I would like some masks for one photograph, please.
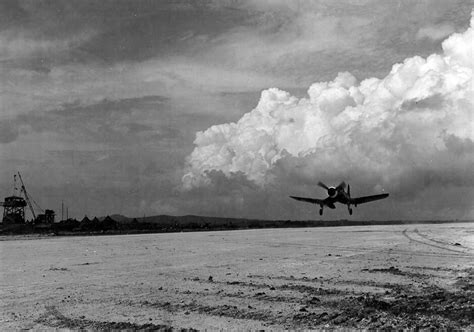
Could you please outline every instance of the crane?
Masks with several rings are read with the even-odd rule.
[[[30,197],[29,196],[26,190],[26,188],[22,179],[20,172],[18,172],[18,176],[20,180],[21,184],[21,190],[23,193],[25,197],[25,199],[28,205],[33,216],[33,220],[36,220],[36,215],[33,208]]]

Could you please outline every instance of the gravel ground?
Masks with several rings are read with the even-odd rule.
[[[474,328],[474,223],[437,225],[414,225],[279,229],[88,237],[2,238],[0,242],[0,329],[87,329],[91,330],[114,329],[168,330],[173,329],[296,329],[357,327],[362,328]]]

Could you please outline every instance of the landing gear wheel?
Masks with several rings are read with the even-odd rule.
[[[319,211],[319,215],[323,215],[323,209],[320,209]]]
[[[350,207],[349,210],[349,214],[352,215],[353,211]]]

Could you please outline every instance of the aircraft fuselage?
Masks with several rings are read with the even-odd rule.
[[[352,204],[350,203],[350,199],[345,191],[338,191],[336,195],[327,197],[324,201],[324,205],[332,209],[334,209],[336,208],[334,204],[335,203],[340,203],[346,205]]]

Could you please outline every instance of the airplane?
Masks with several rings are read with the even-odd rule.
[[[350,185],[347,186],[347,192],[344,191],[346,186],[345,182],[341,182],[338,186],[334,187],[329,187],[320,181],[317,185],[327,190],[328,197],[324,199],[309,198],[293,196],[289,196],[293,199],[318,205],[320,206],[319,214],[322,215],[324,206],[326,206],[332,209],[336,209],[334,203],[338,202],[339,203],[347,205],[349,214],[352,215],[353,211],[351,205],[357,206],[357,205],[377,200],[384,199],[390,195],[387,193],[369,196],[358,197],[356,198],[351,198],[350,193]]]

